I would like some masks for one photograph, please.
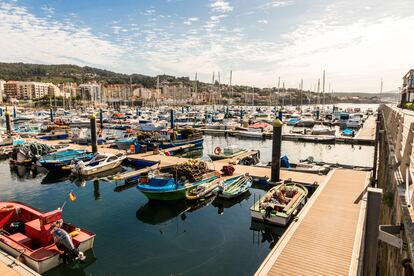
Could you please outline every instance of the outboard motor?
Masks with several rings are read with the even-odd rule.
[[[65,261],[67,260],[72,261],[77,260],[84,261],[86,257],[85,258],[84,254],[74,247],[72,240],[70,236],[66,231],[59,227],[55,227],[53,230],[53,238],[56,245],[59,250],[64,251],[64,255]]]

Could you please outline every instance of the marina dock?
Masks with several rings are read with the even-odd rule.
[[[37,273],[28,267],[21,263],[17,261],[12,257],[4,252],[0,250],[0,275],[5,276],[39,276],[41,275]]]
[[[362,197],[365,189],[369,182],[369,172],[337,169],[328,174],[304,208],[279,241],[257,271],[255,275],[357,275],[361,243],[363,220],[365,204]]]

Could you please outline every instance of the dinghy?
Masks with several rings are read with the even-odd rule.
[[[189,200],[198,200],[207,197],[211,196],[219,186],[220,184],[220,178],[217,178],[212,181],[207,181],[198,185],[195,187],[187,190],[186,193],[186,198]]]
[[[93,248],[95,234],[86,230],[78,228],[71,224],[63,222],[62,217],[62,210],[59,208],[56,210],[44,213],[23,203],[15,202],[0,202],[0,249],[6,252],[38,273],[43,273],[59,265],[65,261],[70,262],[78,260],[84,261],[85,257],[83,252]]]
[[[217,196],[222,198],[229,199],[235,198],[240,196],[245,193],[248,192],[252,184],[252,178],[247,174],[239,176],[238,176],[223,180]]]
[[[304,205],[308,194],[307,188],[300,184],[292,183],[283,183],[271,189],[250,208],[252,218],[261,221],[282,226],[286,226]]]
[[[74,162],[83,161],[88,161],[92,159],[95,155],[95,154],[82,150],[66,149],[64,150],[58,151],[54,153],[48,154],[42,157],[39,161],[40,165],[50,171],[53,171],[65,169],[70,169],[69,165]]]

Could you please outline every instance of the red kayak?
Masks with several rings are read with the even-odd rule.
[[[62,211],[60,208],[56,210],[44,213],[34,208],[19,202],[0,202],[0,249],[17,258],[18,257],[20,261],[39,273],[43,273],[55,267],[64,262],[73,261],[83,261],[85,258],[83,252],[93,248],[95,234],[83,229],[78,228],[68,223],[63,222],[62,217]]]

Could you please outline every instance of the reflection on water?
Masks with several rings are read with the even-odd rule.
[[[94,249],[84,252],[85,256],[86,257],[85,262],[80,263],[79,261],[75,261],[71,263],[63,265],[48,272],[44,273],[44,275],[53,275],[57,274],[64,275],[81,275],[79,276],[86,275],[84,276],[89,275],[89,274],[85,272],[85,267],[86,268],[96,262],[97,258],[96,258],[94,250],[92,250]]]
[[[272,249],[274,247],[281,237],[286,229],[285,227],[281,227],[267,224],[253,220],[251,220],[251,223],[250,230],[252,230],[252,239],[253,243],[264,244],[269,244],[269,249]]]
[[[291,162],[296,163],[309,157],[313,157],[315,161],[321,161],[331,163],[336,163],[348,165],[367,166],[372,166],[374,149],[373,146],[358,146],[343,144],[324,144],[289,141],[282,141],[282,155],[287,155]],[[261,140],[243,139],[227,136],[214,136],[204,135],[204,154],[210,154],[216,146],[225,147],[233,146],[234,145],[246,149],[256,149],[260,150],[260,159],[264,162],[271,162],[272,140]]]
[[[216,197],[212,203],[212,205],[218,209],[218,214],[222,215],[224,213],[224,209],[229,208],[237,204],[239,204],[243,201],[248,199],[250,197],[251,193],[249,191],[245,193],[244,193],[238,197],[233,199],[227,199],[219,197]]]

